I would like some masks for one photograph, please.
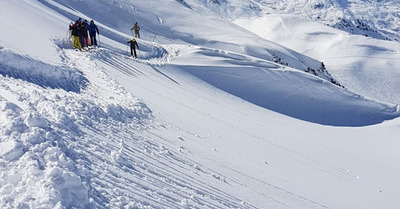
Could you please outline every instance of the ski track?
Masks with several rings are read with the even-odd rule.
[[[175,153],[154,141],[143,139],[138,140],[138,133],[133,133],[126,129],[126,139],[131,142],[127,143],[109,140],[105,146],[96,147],[96,150],[102,150],[110,155],[116,152],[117,163],[121,164],[124,169],[122,172],[116,167],[106,168],[103,175],[97,175],[99,179],[91,179],[91,182],[109,182],[109,185],[97,185],[100,187],[110,187],[110,185],[117,184],[117,188],[124,188],[126,184],[133,185],[132,190],[128,192],[121,192],[121,194],[136,194],[132,197],[125,197],[127,200],[132,199],[136,199],[142,204],[157,208],[161,206],[164,208],[176,208],[178,203],[182,201],[189,201],[197,207],[202,206],[206,206],[210,208],[233,207],[243,207],[240,200],[217,189],[209,186],[185,173],[184,171],[189,172],[198,172],[209,177],[210,174],[195,168],[196,163],[185,160],[175,156]],[[101,54],[102,58],[109,53],[102,50],[93,53],[87,53],[75,52],[67,49],[67,56],[71,56],[71,63],[84,63],[77,67],[80,69],[85,69],[98,70],[95,65],[92,59],[94,54]],[[97,156],[101,159],[101,155],[93,151],[89,145],[92,143],[97,143],[102,144],[101,141],[81,141],[87,139],[95,139],[100,137],[105,139],[112,138],[112,132],[108,134],[102,133],[95,133],[98,131],[91,128],[86,128],[84,139],[79,139],[82,145],[82,153],[88,153],[88,156]],[[115,56],[121,58],[103,59],[107,65],[119,70],[124,74],[128,73],[131,76],[136,76],[141,73],[134,67],[129,66],[124,63],[125,56]],[[111,206],[119,201],[113,197],[119,195],[102,194],[102,196],[109,196],[110,202],[106,205]],[[154,202],[149,201],[145,194],[157,195],[160,201]],[[103,159],[98,162],[91,162],[89,157],[81,156],[85,159],[90,161],[85,165],[102,165]],[[84,92],[88,94],[101,91],[98,89],[91,90],[93,84]],[[167,188],[167,190],[163,195],[156,191],[160,188]],[[131,130],[141,133],[140,128],[135,127]],[[101,168],[91,168],[87,169],[100,172]],[[95,194],[100,188],[91,188]],[[92,82],[100,79],[88,78]],[[195,195],[196,198],[191,198],[188,194]],[[100,206],[105,204],[100,202],[95,205]],[[247,206],[243,208],[256,208],[251,206]],[[93,75],[91,72],[84,75]],[[97,130],[104,130],[101,127]],[[182,194],[182,190],[187,192]],[[176,200],[173,202],[167,202],[172,200]],[[237,205],[232,205],[235,201]],[[134,146],[130,146],[133,142]]]
[[[300,153],[295,150],[259,136],[246,132],[243,129],[242,132],[253,137],[254,138],[259,139],[258,143],[267,143],[276,148],[280,150],[296,157],[300,157],[304,162],[302,163],[308,164],[308,166],[312,167],[337,177],[349,180],[349,181],[354,180],[355,176],[349,174],[346,169],[344,169],[328,164],[318,161],[312,157],[308,155]],[[256,179],[251,179],[254,181],[258,184],[262,184],[280,193],[279,197],[280,196],[287,198],[293,198],[297,199],[297,204],[302,204],[310,208],[328,208],[328,207],[301,196],[299,196],[282,188],[273,185]],[[182,159],[177,158],[176,155],[169,155],[174,157],[174,161],[169,161],[180,168],[174,171],[170,171],[167,173],[173,173],[177,172],[181,175],[185,175],[179,171],[181,170],[187,170],[187,167],[182,167],[181,163],[191,168],[195,165],[198,165],[194,162],[190,163]],[[276,203],[284,206],[290,208],[290,206],[285,204],[277,199],[276,199],[270,195],[262,194],[262,195]],[[218,121],[218,122],[239,130],[239,127],[234,127],[230,124],[222,120],[212,116],[207,115],[210,119]],[[243,187],[248,188],[247,186],[241,183],[237,180],[230,179],[226,179],[226,177],[220,174],[217,175],[224,177],[225,181],[232,182]],[[182,185],[187,185],[191,182],[196,181],[196,179],[187,179],[189,180],[180,184]],[[198,111],[192,107],[186,106],[184,107],[200,114],[205,114]],[[119,63],[123,62],[115,60],[115,64],[114,69],[118,69]],[[202,190],[196,187],[197,192],[206,193],[210,190]],[[242,177],[245,176],[245,178],[252,178],[239,172]],[[120,57],[121,60],[126,58],[123,56],[112,56],[115,57]],[[211,175],[216,172],[212,172],[212,171],[206,174]],[[136,71],[137,69],[133,67],[129,68]],[[155,141],[166,141],[159,137],[161,139]],[[143,75],[146,73],[138,71]],[[162,162],[158,162],[158,164],[165,164]],[[239,171],[230,170],[234,172],[238,172]],[[120,72],[124,73],[127,71],[122,71]],[[180,129],[176,127],[172,129]],[[220,166],[224,167],[221,163]],[[192,142],[196,142],[193,139]],[[174,163],[175,160],[178,163]],[[167,167],[171,165],[165,165]],[[198,184],[201,185],[201,182]],[[240,200],[236,200],[237,202]],[[178,115],[175,116],[179,117]]]
[[[137,200],[136,204],[145,205],[155,208],[178,208],[177,205],[187,204],[195,207],[222,208],[227,207],[258,208],[210,185],[204,184],[203,178],[212,178],[224,184],[230,184],[249,189],[246,184],[241,183],[239,179],[231,179],[210,169],[205,166],[190,160],[179,152],[172,151],[169,147],[173,147],[170,142],[157,134],[152,133],[148,134],[143,134],[156,127],[145,125],[141,128],[136,125],[131,128],[129,124],[124,130],[124,141],[113,140],[114,132],[111,128],[110,133],[97,132],[103,128],[94,129],[90,126],[85,128],[85,137],[78,140],[84,145],[80,148],[85,155],[80,157],[86,160],[87,170],[95,171],[90,180],[92,184],[90,193],[100,193],[103,198],[107,199],[106,203],[99,197],[94,199],[96,207],[111,207],[123,203],[128,200]],[[65,49],[67,56],[70,56],[71,63],[85,63],[76,67],[80,69],[101,72],[98,68],[96,60],[100,57],[100,61],[113,69],[118,70],[123,74],[135,77],[140,76],[152,77],[137,68],[127,64],[131,58],[105,49],[98,50],[88,53],[83,53]],[[244,177],[256,184],[262,184],[269,188],[274,193],[268,194],[252,191],[262,195],[273,204],[289,208],[292,207],[279,200],[288,198],[308,208],[328,208],[313,201],[263,181],[258,180],[232,169],[231,172],[237,172],[239,176]],[[334,166],[324,164],[315,160],[310,160],[310,156],[303,155],[289,148],[256,136],[261,141],[268,143],[272,146],[286,152],[305,159],[308,163],[329,168],[331,173],[335,171]],[[90,90],[101,83],[96,85],[92,83],[84,93],[102,92],[101,88]],[[215,117],[207,115],[212,119],[228,126],[233,126]],[[109,165],[104,168],[99,167],[95,168],[90,165]],[[88,78],[91,82],[101,80],[94,78]],[[140,60],[146,65],[152,61]],[[113,162],[105,163],[110,156]],[[90,162],[90,159],[99,159],[97,162]],[[164,188],[163,194],[156,188]],[[100,149],[102,153],[107,153],[105,157],[98,152]],[[194,178],[192,173],[196,173],[199,178]],[[194,108],[185,106],[193,111],[198,111]],[[154,196],[149,200],[146,195]],[[84,75],[96,75],[91,72]],[[121,127],[115,127],[115,130],[121,130]],[[158,72],[163,71],[154,66]],[[131,196],[124,196],[124,194],[134,194]],[[94,158],[90,158],[87,156],[99,156]],[[92,141],[98,137],[99,141]],[[105,186],[102,182],[108,182]],[[118,166],[113,165],[114,161]],[[127,184],[132,186],[127,188]]]
[[[327,163],[322,162],[318,160],[314,157],[308,154],[304,154],[297,151],[293,148],[280,144],[274,140],[270,139],[251,133],[229,123],[224,120],[202,112],[195,108],[187,105],[182,104],[185,108],[198,114],[205,116],[214,121],[216,121],[220,124],[223,124],[235,130],[239,130],[246,135],[251,136],[249,139],[258,139],[257,141],[253,140],[254,142],[264,144],[268,144],[270,147],[298,158],[303,159],[303,163],[308,164],[308,166],[316,168],[327,173],[347,180],[352,181],[358,177],[355,175],[349,174],[345,168],[341,168],[337,166]],[[222,109],[229,109],[232,108],[228,105],[220,104]],[[170,112],[170,114],[174,114],[177,118],[181,118],[182,121],[185,121],[185,118],[174,113]],[[179,93],[185,96],[190,96],[183,91]],[[193,92],[198,97],[202,97],[194,92]],[[157,92],[153,91],[151,92],[157,95]],[[242,115],[243,119],[247,116]],[[174,129],[179,129],[179,127],[175,127]],[[146,89],[150,92],[152,90]],[[194,136],[196,134],[190,133]],[[163,96],[161,93],[159,96]]]

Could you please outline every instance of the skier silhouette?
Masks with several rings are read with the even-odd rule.
[[[135,33],[135,38],[140,38],[140,32],[139,34],[140,28],[137,22],[136,22],[131,30],[133,30]]]
[[[133,38],[133,39],[127,42],[128,43],[130,44],[130,49],[131,55],[135,57],[135,58],[137,57],[136,50],[136,46],[139,50],[139,47],[135,38]]]

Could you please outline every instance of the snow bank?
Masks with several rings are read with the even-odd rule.
[[[87,147],[82,142],[82,137],[91,137],[84,134],[87,129],[95,130],[102,126],[103,131],[111,127],[118,127],[122,124],[136,127],[151,118],[151,112],[144,104],[103,74],[101,70],[92,66],[80,52],[69,50],[71,56],[84,60],[83,65],[72,68],[64,66],[53,66],[18,55],[6,49],[0,49],[1,74],[0,79],[0,140],[0,164],[2,168],[0,172],[0,208],[88,208],[93,207],[93,199],[88,196],[93,190],[90,184],[91,175],[87,173],[86,161],[81,160],[86,157],[79,147]],[[108,99],[103,99],[96,94],[108,95]],[[85,77],[83,71],[87,73],[92,81]]]
[[[82,181],[80,176],[76,174],[77,168],[73,161],[66,155],[71,155],[72,148],[65,144],[65,139],[76,134],[72,133],[65,134],[61,132],[68,131],[69,124],[57,124],[51,121],[33,107],[23,110],[15,104],[1,99],[0,104],[0,122],[1,136],[0,163],[3,168],[7,168],[0,175],[0,208],[24,207],[43,208],[62,208],[61,206],[84,208],[88,203],[88,189]],[[41,109],[46,100],[42,97],[42,99],[37,100],[38,109]]]
[[[23,56],[16,54],[9,50],[2,48],[0,51],[0,74],[2,75],[24,80],[35,84],[44,87],[55,88],[59,88],[63,89],[67,91],[80,92],[87,84],[88,80],[83,76],[81,72],[76,69],[65,67],[67,66],[55,66],[38,61],[28,57]]]

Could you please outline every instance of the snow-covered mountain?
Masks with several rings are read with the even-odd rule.
[[[354,0],[301,0],[297,1],[289,0],[244,0],[240,1],[236,0],[197,0],[201,3],[223,17],[232,18],[263,16],[268,13],[277,14],[289,14],[301,16],[305,18],[311,19],[326,25],[354,34],[386,40],[399,40],[399,30],[400,24],[399,20],[400,8],[397,1],[376,1]]]
[[[395,1],[376,2],[362,1],[301,1],[175,0],[120,1],[114,0],[23,0],[19,1],[1,1],[0,68],[0,208],[372,208],[397,208],[400,203],[397,197],[399,193],[399,120],[400,44],[386,39],[394,39],[397,21]],[[69,24],[79,18],[94,20],[100,30],[99,47],[77,52],[72,48],[68,28]],[[132,38],[131,28],[134,22],[140,22],[141,35],[137,60],[130,56],[126,42]],[[343,20],[353,22],[358,20],[372,28],[368,37],[336,27]]]

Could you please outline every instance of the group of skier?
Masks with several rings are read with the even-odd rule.
[[[136,37],[131,39],[133,40],[131,40],[126,43],[130,44],[130,50],[131,56],[137,57],[136,50],[136,46],[139,50],[139,47],[136,40],[136,39],[134,38],[140,38],[140,32],[139,34],[140,28],[137,22],[136,22],[131,30],[132,31],[134,31],[135,35],[135,36]]]
[[[73,48],[77,49],[78,50],[82,50],[82,48],[88,48],[88,46],[97,46],[96,32],[98,36],[99,35],[99,31],[97,26],[96,25],[92,19],[90,23],[86,20],[82,20],[80,17],[79,19],[74,22],[76,23],[71,23],[69,27],[71,34],[73,42]]]
[[[86,20],[87,19],[83,20],[80,18],[79,19],[69,25],[69,29],[72,37],[73,43],[73,48],[77,50],[87,49],[90,46],[98,47],[97,43],[96,34],[99,35],[99,30],[93,20],[90,21],[90,23]],[[136,38],[140,38],[140,28],[137,22],[136,22],[132,28],[131,30],[133,36],[133,32],[135,34],[133,39],[127,42],[127,44],[130,44],[130,52],[132,56],[137,57],[136,50],[136,48],[139,49],[138,42],[137,44]]]

